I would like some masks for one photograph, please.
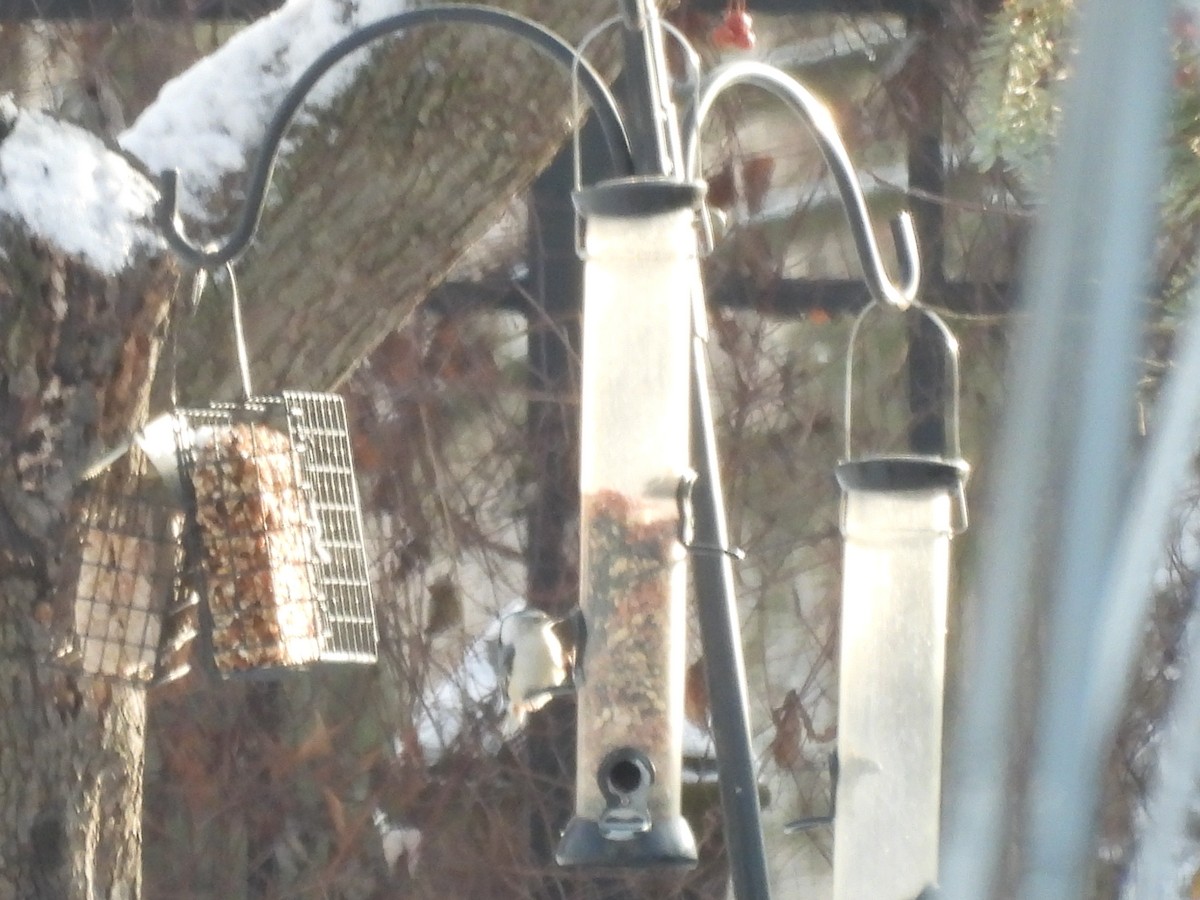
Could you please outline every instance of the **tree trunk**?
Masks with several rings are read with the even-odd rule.
[[[0,899],[135,900],[139,893],[141,786],[144,695],[133,686],[104,683],[47,664],[46,625],[56,618],[54,598],[66,573],[63,558],[78,494],[78,474],[98,448],[118,442],[145,411],[149,382],[156,360],[159,334],[174,288],[173,267],[161,259],[145,258],[116,277],[104,276],[8,223],[0,232],[0,494]]]
[[[571,90],[569,74],[519,39],[489,28],[428,25],[397,42],[382,41],[353,87],[309,126],[292,129],[295,148],[277,169],[270,205],[253,246],[238,266],[255,390],[327,388],[335,385],[417,306],[460,256],[494,224],[513,197],[533,180],[568,136]],[[239,388],[226,304],[207,302],[184,339],[180,386],[186,398],[233,397]],[[566,4],[549,0],[502,3],[574,41],[605,16],[616,14],[617,4]],[[231,172],[229,182],[241,186],[245,172]]]

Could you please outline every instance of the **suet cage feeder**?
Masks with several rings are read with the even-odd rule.
[[[681,812],[681,765],[685,660],[686,551],[681,541],[681,487],[689,473],[690,346],[698,245],[694,219],[703,195],[703,186],[656,176],[606,181],[576,193],[576,205],[585,223],[581,461],[581,606],[585,635],[577,665],[578,729],[575,817],[568,824],[556,853],[560,864],[610,866],[692,865],[697,859],[695,839]]]
[[[873,303],[854,321],[847,358],[846,415],[846,453],[836,472],[842,490],[841,529],[843,540],[842,599],[838,729],[838,775],[834,840],[834,897],[838,900],[911,900],[937,879],[945,639],[951,538],[966,527],[965,484],[969,468],[960,455],[958,413],[959,376],[956,340],[937,315],[914,304],[908,314],[930,318],[944,341],[948,366],[950,416],[945,420],[945,452],[938,454],[855,454],[852,444],[854,349],[864,319],[882,305]],[[880,314],[903,316],[904,312],[885,307]]]
[[[238,403],[177,410],[179,464],[191,529],[192,554],[204,598],[204,635],[218,674],[248,676],[320,662],[375,663],[377,636],[364,544],[362,518],[343,401],[338,395],[285,391],[277,396],[249,397]]]
[[[269,396],[253,395],[237,284],[232,265],[227,265],[233,329],[242,386],[241,401],[175,410],[177,468],[190,529],[185,537],[195,579],[203,595],[201,636],[207,646],[204,656],[222,677],[258,677],[319,662],[374,664],[377,658],[377,631],[366,558],[361,507],[344,402],[337,394],[291,391]],[[197,298],[208,276],[203,272],[196,277]]]
[[[57,603],[56,617],[70,619],[55,656],[92,674],[152,683],[184,673],[192,662],[221,677],[265,676],[319,662],[373,664],[377,658],[377,631],[366,556],[361,509],[344,401],[336,394],[293,391],[258,397],[251,392],[236,286],[230,269],[234,327],[243,391],[241,401],[175,409],[153,419],[126,445],[89,468],[92,483],[79,534],[68,555],[70,595]]]
[[[145,685],[157,684],[176,679],[190,671],[191,645],[199,626],[196,596],[188,590],[182,578],[184,516],[169,487],[155,472],[153,442],[163,436],[152,432],[141,433],[116,459],[84,481],[77,529],[66,544],[64,586],[54,602],[53,661],[93,677]]]

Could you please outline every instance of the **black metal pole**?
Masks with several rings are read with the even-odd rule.
[[[670,75],[666,68],[661,28],[656,7],[647,0],[619,0],[624,24],[624,74],[622,80],[623,119],[629,142],[635,175],[673,175],[682,178],[682,150],[679,134],[678,117],[669,93]]]
[[[906,34],[920,36],[925,50],[911,59],[906,100],[915,98],[904,117],[907,134],[907,158],[911,205],[923,269],[922,301],[933,308],[945,306],[945,214],[941,199],[945,194],[946,174],[943,147],[943,87],[938,42],[944,39],[943,12],[931,7],[908,16]],[[948,454],[945,415],[947,396],[945,339],[934,322],[924,315],[910,319],[910,346],[907,370],[909,401],[912,418],[909,437],[910,448],[914,453]]]
[[[725,836],[735,897],[739,900],[770,900],[770,888],[752,743],[748,695],[731,559],[728,553],[703,550],[692,555],[693,575],[711,711],[711,725],[718,760],[720,792],[725,819]],[[703,548],[729,548],[729,544],[703,336],[693,337],[692,428],[693,456],[699,476],[692,493],[696,545]],[[696,316],[706,315],[703,304],[697,300]]]

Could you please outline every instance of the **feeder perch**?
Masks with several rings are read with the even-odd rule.
[[[843,493],[841,529],[844,538],[838,731],[839,774],[834,825],[834,900],[910,900],[937,880],[944,664],[951,538],[966,527],[964,491],[969,466],[960,458],[958,418],[958,366],[956,341],[935,313],[914,305],[911,312],[931,318],[944,337],[949,365],[952,409],[946,423],[948,451],[940,455],[886,454],[855,455],[851,446],[853,357],[859,327],[872,305],[854,323],[847,362],[846,457],[836,470]]]
[[[183,514],[151,463],[150,454],[139,439],[85,483],[84,503],[77,532],[67,546],[65,588],[55,605],[56,633],[67,637],[55,646],[55,660],[92,676],[141,684],[153,684],[171,680],[188,672],[190,644],[198,631],[195,595],[189,595],[178,578],[182,559]]]
[[[566,828],[556,854],[559,864],[613,866],[692,865],[697,859],[695,840],[680,808],[685,656],[686,565],[681,533],[680,485],[689,473],[689,410],[692,295],[698,261],[694,217],[704,192],[702,185],[652,177],[613,180],[576,193],[576,204],[586,223],[584,294],[581,459],[581,609],[586,637],[577,669],[578,737],[575,815]]]

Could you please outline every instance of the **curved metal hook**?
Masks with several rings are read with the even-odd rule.
[[[265,205],[264,201],[284,135],[300,105],[317,81],[347,55],[378,39],[419,25],[461,23],[492,27],[529,41],[546,56],[576,73],[600,125],[616,175],[632,173],[632,155],[615,98],[594,68],[585,62],[578,62],[575,48],[552,31],[530,19],[506,11],[478,5],[454,4],[423,7],[390,16],[357,30],[329,48],[310,65],[291,88],[269,124],[254,165],[239,222],[224,243],[216,247],[199,245],[187,236],[178,208],[178,171],[162,172],[161,196],[157,209],[157,220],[170,246],[187,262],[199,268],[213,270],[232,262],[245,251],[258,227]]]
[[[752,61],[737,61],[722,66],[710,75],[690,116],[685,153],[690,177],[697,177],[700,129],[716,98],[722,91],[735,85],[747,84],[763,88],[785,102],[802,117],[815,137],[836,181],[853,235],[867,285],[874,299],[901,308],[906,308],[914,303],[920,283],[920,263],[914,228],[910,214],[904,211],[892,221],[892,231],[901,270],[900,284],[892,281],[886,273],[870,224],[870,220],[862,190],[847,152],[828,109],[805,87],[785,73],[769,65]]]

